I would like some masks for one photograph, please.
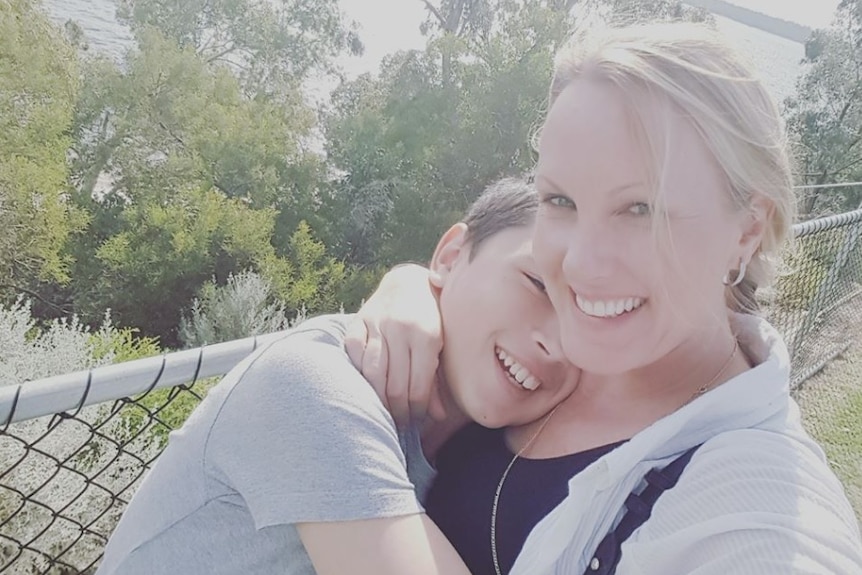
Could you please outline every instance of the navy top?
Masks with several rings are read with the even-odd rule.
[[[491,430],[474,424],[463,429],[441,448],[437,458],[438,474],[428,495],[425,505],[427,514],[438,526],[461,556],[472,575],[494,575],[490,533],[493,498],[502,475],[514,455],[506,443],[503,429]],[[513,466],[504,484],[498,504],[496,534],[498,558],[502,573],[509,573],[527,537],[535,525],[567,496],[569,479],[624,442],[618,442],[573,454],[547,459],[519,459]]]

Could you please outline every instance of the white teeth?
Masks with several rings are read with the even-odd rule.
[[[500,348],[496,348],[496,352],[499,359],[506,367],[511,377],[525,389],[532,391],[539,387],[540,383],[526,368],[522,366]]]
[[[576,295],[576,303],[580,310],[588,315],[601,318],[616,317],[622,314],[636,309],[641,306],[644,300],[642,298],[632,297],[625,299],[606,301],[597,301],[593,302],[585,299],[579,295]]]
[[[539,387],[539,382],[534,377],[530,376],[522,384],[524,388],[531,391]]]

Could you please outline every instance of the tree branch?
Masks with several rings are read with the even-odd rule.
[[[238,46],[234,44],[230,46],[212,56],[206,58],[206,63],[210,64],[215,61],[220,59],[236,50]]]
[[[159,126],[163,129],[178,143],[185,149],[186,145],[184,141],[179,137],[172,132],[162,121],[158,121]]]
[[[36,292],[14,284],[0,283],[0,289],[5,288],[12,289],[30,296],[37,299],[46,305],[66,315],[70,315],[73,311],[61,307],[49,301]]]
[[[836,175],[840,173],[861,163],[862,163],[862,157],[858,157],[853,159],[853,160],[842,166],[833,170],[829,175]]]
[[[437,19],[441,26],[445,27],[446,21],[439,10],[428,0],[422,0],[427,10],[433,14]]]

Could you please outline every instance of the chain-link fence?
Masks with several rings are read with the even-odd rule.
[[[75,573],[93,573],[108,537],[145,472],[163,449],[170,431],[179,427],[217,379],[259,346],[284,335],[276,333],[25,383],[0,387],[0,573],[65,575]]]
[[[180,426],[218,376],[228,371],[262,341],[252,338],[23,384],[0,387],[0,573],[30,573],[61,574],[94,572],[107,539],[146,470],[164,447],[170,430]],[[795,387],[818,372],[826,364],[854,344],[862,317],[862,210],[796,225],[797,247],[789,259],[790,271],[780,278],[774,291],[766,294],[763,303],[766,314],[785,335],[793,353]],[[855,432],[862,428],[862,421],[854,421]],[[861,448],[849,456],[862,458]],[[262,339],[281,337],[277,333]]]
[[[817,372],[832,359],[849,348],[862,323],[862,238],[862,210],[855,211],[802,223],[795,226],[796,245],[784,258],[784,266],[773,289],[762,294],[762,302],[765,314],[784,336],[791,353],[793,364],[793,387],[797,386]]]

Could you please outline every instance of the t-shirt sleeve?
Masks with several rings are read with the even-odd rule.
[[[394,422],[370,386],[350,362],[339,339],[325,330],[309,329],[278,341],[262,353],[248,368],[225,401],[208,438],[206,452],[207,465],[216,480],[224,482],[244,499],[259,529],[269,525],[353,520],[406,515],[422,512],[407,475],[405,461]]]

